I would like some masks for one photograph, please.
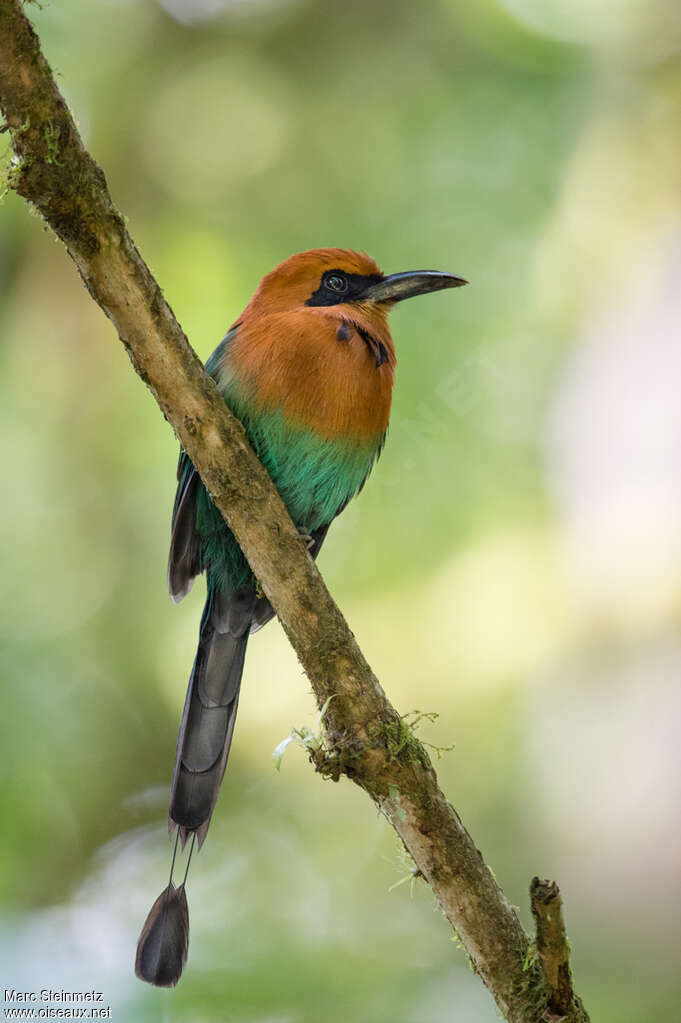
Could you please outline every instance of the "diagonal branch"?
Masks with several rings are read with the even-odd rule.
[[[309,678],[320,707],[333,695],[326,714],[325,749],[315,756],[316,768],[335,778],[344,773],[367,792],[397,831],[451,924],[464,943],[472,964],[510,1023],[540,1023],[550,997],[539,965],[528,961],[529,938],[454,809],[443,795],[426,751],[389,702],[300,539],[279,496],[248,443],[240,423],[230,414],[211,379],[206,375],[113,204],[102,171],[86,151],[19,0],[0,0],[0,100],[16,157],[9,184],[40,213],[64,243],[93,299],[112,321],[136,371],[147,384],[244,551],[265,594],[270,599]],[[571,1023],[588,1023],[587,1014],[577,1005],[566,1018]]]

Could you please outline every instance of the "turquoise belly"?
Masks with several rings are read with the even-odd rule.
[[[369,444],[362,444],[346,440],[327,440],[306,429],[288,424],[280,412],[257,412],[249,401],[241,399],[232,388],[226,388],[225,400],[243,424],[250,441],[276,486],[296,526],[307,534],[328,524],[363,485],[380,450],[382,438]],[[252,573],[235,539],[202,486],[197,499],[197,530],[201,538],[203,562],[211,583],[221,588],[240,587],[253,581]]]

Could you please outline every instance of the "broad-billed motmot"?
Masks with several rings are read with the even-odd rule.
[[[382,449],[388,425],[396,360],[393,341],[388,326],[388,313],[395,303],[410,297],[465,284],[463,278],[433,270],[384,275],[368,255],[331,247],[292,255],[264,277],[245,310],[205,364],[230,409],[239,418],[254,449],[268,471],[313,557],[317,556],[332,521],[362,487]],[[201,846],[209,826],[232,741],[248,636],[274,617],[272,606],[258,591],[257,582],[233,534],[211,500],[187,454],[180,451],[168,568],[169,589],[174,602],[184,598],[198,573],[206,572],[207,596],[201,620],[198,645],[181,721],[170,797],[169,826],[183,846],[189,836]],[[172,878],[151,909],[137,946],[136,971],[139,978],[159,986],[176,985],[186,960],[189,928],[184,881],[175,887]]]

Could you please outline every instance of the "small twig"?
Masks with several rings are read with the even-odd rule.
[[[530,887],[531,908],[536,927],[536,949],[548,991],[548,1000],[543,1019],[547,1023],[559,1023],[577,1010],[582,1009],[581,1002],[574,993],[569,959],[570,949],[564,922],[560,890],[556,882],[533,877]]]

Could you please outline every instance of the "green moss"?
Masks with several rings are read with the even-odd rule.
[[[415,766],[421,764],[423,760],[421,744],[414,734],[410,725],[403,717],[393,721],[381,724],[380,730],[386,746],[391,761],[400,760]]]
[[[536,946],[536,942],[533,940],[529,943],[523,962],[523,973],[534,968],[538,961],[538,954]]]
[[[523,974],[521,978],[515,980],[512,986],[513,996],[523,1002],[523,1020],[533,1023],[543,1020],[547,1002],[547,994],[540,965],[535,941],[530,941],[525,951],[522,968]]]
[[[53,165],[60,165],[61,161],[58,159],[59,147],[59,142],[61,134],[61,129],[56,125],[50,122],[44,127],[44,136],[46,147],[46,152],[45,159],[48,164]]]
[[[400,878],[388,888],[388,892],[391,892],[409,882],[410,890],[410,896],[413,897],[415,885],[418,880],[425,877],[402,842],[400,840],[397,855],[397,860],[398,866],[406,872]]]
[[[434,751],[439,758],[443,753],[451,751],[454,746],[440,747],[417,738],[415,732],[422,720],[435,721],[438,717],[437,712],[422,712],[415,710],[404,715],[394,721],[382,723],[379,730],[381,739],[387,748],[390,761],[399,760],[412,766],[420,765],[428,769],[431,765],[425,752],[424,746]]]

